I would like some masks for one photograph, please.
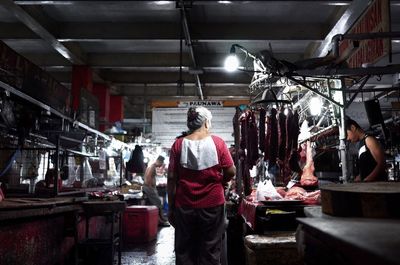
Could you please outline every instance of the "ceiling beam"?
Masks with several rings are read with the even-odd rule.
[[[173,73],[164,72],[158,73],[150,73],[119,71],[105,71],[100,71],[100,75],[106,80],[112,83],[137,83],[141,84],[162,83],[176,83],[179,79],[179,72]],[[246,73],[233,73],[235,74],[224,73],[206,73],[202,74],[202,84],[213,83],[250,83],[252,77]],[[53,72],[52,76],[62,83],[67,83],[71,82],[71,77],[70,73],[66,72]],[[194,83],[195,81],[194,76],[188,73],[183,73],[182,76],[184,83]]]
[[[42,0],[15,0],[14,2],[19,5],[67,5],[83,3],[106,3],[115,4],[128,3],[133,1],[131,0],[95,0],[54,0],[50,1]],[[227,5],[225,6],[251,4],[257,2],[265,2],[265,0],[238,1],[224,1],[226,2],[230,2],[229,4],[225,3],[221,3],[221,1],[199,0],[194,1],[183,1],[186,2],[190,2],[194,5]],[[272,2],[313,2],[313,4],[345,5],[351,2],[351,0],[289,0],[281,0],[279,1],[269,1]],[[147,4],[146,2],[165,2],[160,5],[159,3],[160,7],[165,6],[175,7],[175,1],[135,1],[142,5]]]
[[[327,25],[312,23],[209,23],[194,23],[190,25],[191,36],[195,41],[230,40],[322,40],[329,29]],[[175,23],[113,23],[97,22],[95,23],[67,23],[61,24],[58,37],[60,41],[92,41],[109,39],[136,40],[134,39],[168,40],[170,39],[179,40],[180,36],[180,31],[179,24]]]
[[[90,65],[94,69],[120,68],[143,67],[144,69],[147,67],[164,67],[168,68],[173,67],[179,67],[179,53],[100,53],[89,53],[87,56],[87,65]],[[71,64],[59,55],[55,54],[29,53],[23,53],[24,56],[39,66],[44,68],[48,67],[53,68],[54,71],[60,71],[64,67],[69,70]],[[224,61],[229,51],[225,53],[198,53],[198,64],[205,68],[210,67],[219,67],[223,66]],[[274,53],[274,56],[280,59],[292,62],[302,59],[302,53]],[[188,53],[183,53],[183,66],[189,68],[191,62]]]
[[[13,14],[26,26],[44,40],[59,53],[65,58],[74,64],[84,64],[84,62],[79,56],[74,53],[59,41],[57,39],[51,32],[34,17],[26,11],[21,7],[16,4],[11,0],[2,0],[0,3],[1,6]],[[40,17],[40,21],[44,21],[44,17]],[[47,25],[52,23],[50,22],[45,24]]]
[[[242,41],[261,40],[323,40],[326,33],[329,29],[327,25],[311,23],[216,23],[194,23],[190,25],[191,32],[191,36],[195,42],[221,41],[244,40]],[[98,22],[81,22],[77,23],[61,23],[57,24],[57,40],[61,42],[70,42],[75,41],[80,42],[89,41],[120,40],[179,40],[180,36],[180,29],[179,23],[126,23],[118,22],[114,23]],[[0,25],[0,39],[32,39],[39,38],[25,27],[18,23],[8,23],[2,22]]]

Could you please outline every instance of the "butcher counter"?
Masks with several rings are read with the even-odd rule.
[[[400,265],[400,257],[399,253],[400,247],[400,219],[357,218],[353,217],[334,217],[322,213],[320,207],[310,209],[305,207],[305,214],[311,218],[298,218],[300,225],[297,234],[297,240],[298,248],[303,250],[304,260],[307,265],[321,264],[332,265],[346,264],[381,265]]]
[[[61,264],[77,264],[78,258],[77,247],[79,242],[87,237],[86,232],[86,221],[85,206],[88,202],[88,197],[82,197],[29,198],[6,198],[0,204],[0,240],[1,244],[0,253],[0,264],[14,265]],[[98,238],[105,238],[109,230],[110,220],[101,215],[90,218],[90,236]],[[125,202],[117,201],[115,203],[122,206],[115,211],[122,211],[125,207]],[[100,204],[108,203],[100,201]]]

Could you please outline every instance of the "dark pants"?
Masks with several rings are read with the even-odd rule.
[[[225,230],[225,210],[223,205],[215,207],[198,209],[188,208],[175,208],[175,242],[176,264],[179,265],[219,265],[221,261],[221,253],[222,237]]]
[[[165,221],[165,219],[163,215],[162,203],[160,199],[156,188],[150,187],[144,185],[142,188],[143,193],[146,194],[148,200],[151,205],[154,205],[158,207],[159,211],[160,222],[161,221]]]

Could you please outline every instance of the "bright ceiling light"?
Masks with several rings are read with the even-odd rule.
[[[309,107],[311,115],[313,116],[317,116],[320,115],[322,106],[322,102],[320,98],[318,97],[314,97],[312,98],[311,98]]]
[[[226,59],[224,65],[224,67],[226,71],[231,72],[236,71],[239,66],[239,61],[236,55],[234,54],[230,54]]]
[[[173,1],[155,1],[155,4],[160,6],[165,5],[167,5],[171,3]]]

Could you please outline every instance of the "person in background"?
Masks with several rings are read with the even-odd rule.
[[[169,207],[168,215],[170,223],[175,227],[175,252],[177,265],[195,265],[199,264],[219,265],[221,261],[221,255],[222,237],[225,231],[225,209],[224,186],[235,175],[236,171],[232,158],[224,141],[219,137],[210,134],[212,115],[210,111],[203,107],[193,107],[188,109],[187,118],[187,126],[189,131],[177,138],[171,148],[168,172],[167,188]]]
[[[354,181],[356,182],[365,181],[363,182],[379,181],[383,181],[387,180],[387,175],[385,169],[385,158],[384,151],[375,137],[367,134],[364,131],[357,122],[347,117],[345,121],[345,126],[347,133],[347,140],[353,142],[353,143],[358,142],[358,161],[359,175],[355,177]]]
[[[165,158],[162,156],[158,156],[158,157],[154,163],[147,167],[147,168],[144,175],[144,184],[142,188],[143,191],[146,195],[148,199],[151,204],[157,206],[159,210],[159,226],[170,226],[170,225],[166,219],[163,214],[162,204],[156,188],[156,172],[157,168],[163,167]]]
[[[137,144],[132,152],[130,159],[126,163],[126,176],[127,180],[141,184],[143,183],[142,177],[144,172],[145,172],[146,167],[144,161],[144,157],[142,148],[138,145]]]

